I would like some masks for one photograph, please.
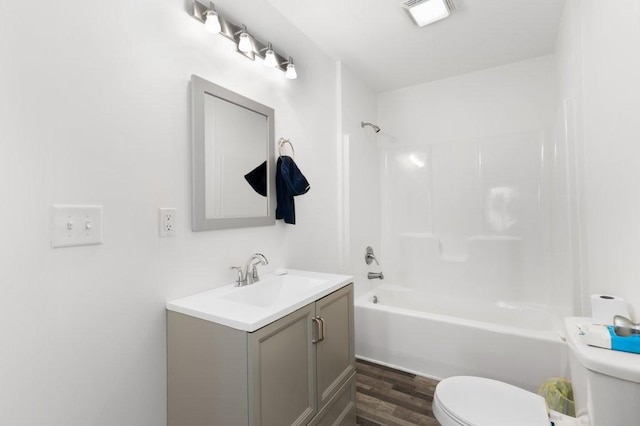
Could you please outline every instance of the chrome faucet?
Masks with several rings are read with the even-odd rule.
[[[247,285],[252,284],[259,281],[258,271],[256,267],[258,264],[263,265],[267,265],[268,261],[264,255],[260,253],[255,253],[248,259],[245,265],[245,269],[244,273],[245,279]]]
[[[367,278],[370,279],[378,279],[383,280],[384,278],[384,276],[382,272],[377,273],[373,272],[369,272]]]
[[[264,255],[260,253],[255,253],[249,257],[245,265],[244,270],[241,268],[236,266],[232,266],[231,269],[237,271],[237,277],[235,286],[238,287],[249,285],[255,283],[259,281],[259,277],[257,269],[257,265],[267,265],[268,261]]]

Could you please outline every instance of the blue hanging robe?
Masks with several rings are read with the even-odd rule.
[[[284,219],[285,223],[295,224],[295,207],[293,197],[304,194],[309,191],[310,185],[291,157],[287,156],[280,156],[277,161],[276,170],[276,192],[277,198],[276,219]]]

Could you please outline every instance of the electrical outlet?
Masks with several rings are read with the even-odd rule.
[[[176,225],[175,221],[176,209],[174,208],[159,208],[159,233],[160,237],[174,237],[176,234]]]

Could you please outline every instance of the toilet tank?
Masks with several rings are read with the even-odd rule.
[[[567,340],[570,350],[570,369],[573,385],[576,410],[576,417],[586,419],[587,415],[592,426],[619,426],[640,425],[640,354],[635,354],[588,346],[582,340],[580,333],[579,325],[592,322],[590,318],[569,317],[565,319],[565,325]]]

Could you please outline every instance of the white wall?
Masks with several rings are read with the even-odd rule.
[[[486,297],[558,305],[562,314],[571,311],[571,282],[557,287],[552,279],[552,266],[547,257],[553,243],[549,225],[551,190],[550,171],[553,167],[555,90],[555,60],[552,55],[536,58],[378,95],[378,123],[392,135],[394,142],[384,145],[381,165],[383,170],[383,242],[386,257],[393,257],[395,277],[405,284],[412,282],[436,292],[447,291],[458,296]]]
[[[270,267],[283,266],[329,271],[338,270],[338,229],[336,160],[336,64],[264,2],[217,1],[218,9],[297,60],[299,80],[287,81],[279,71],[265,69],[259,60],[254,63],[236,54],[232,43],[222,37],[205,33],[201,24],[187,14],[184,2],[115,0],[101,5],[71,0],[44,8],[21,2],[4,2],[0,8],[0,94],[0,121],[3,236],[0,240],[0,382],[0,409],[3,425],[163,425],[166,421],[165,301],[233,281],[229,266],[243,263],[250,254],[259,250],[270,259]],[[296,161],[312,185],[309,193],[296,199],[298,225],[192,233],[190,227],[189,75],[196,74],[276,109],[276,137],[289,137],[296,147]],[[104,245],[52,250],[49,245],[48,210],[52,203],[95,203],[104,205]],[[158,238],[157,207],[177,207],[177,237],[169,239]]]
[[[380,257],[381,265],[366,265],[364,258],[366,246],[372,246],[379,256],[380,250],[380,198],[377,135],[370,127],[361,128],[361,121],[376,123],[376,98],[374,92],[346,67],[342,63],[338,64],[340,79],[340,119],[341,161],[344,165],[344,227],[345,235],[343,248],[344,256],[344,272],[353,275],[356,279],[356,295],[369,289],[371,282],[366,278],[369,271],[379,272],[384,270],[384,259]]]
[[[561,91],[572,96],[576,103],[576,143],[575,156],[578,187],[578,200],[577,226],[581,233],[577,250],[583,262],[585,294],[605,292],[625,297],[635,309],[636,321],[640,312],[640,271],[638,267],[640,230],[636,216],[640,210],[640,167],[640,150],[637,140],[640,133],[640,81],[640,4],[634,0],[622,0],[614,3],[601,0],[585,2],[568,0],[559,37],[558,47],[569,46],[562,50],[562,78],[560,82]]]
[[[462,141],[501,134],[524,132],[549,127],[553,122],[553,111],[548,109],[554,94],[553,64],[554,60],[551,55],[449,78],[425,84],[383,93],[378,96],[378,123],[399,142],[405,144],[417,144],[441,142]]]

